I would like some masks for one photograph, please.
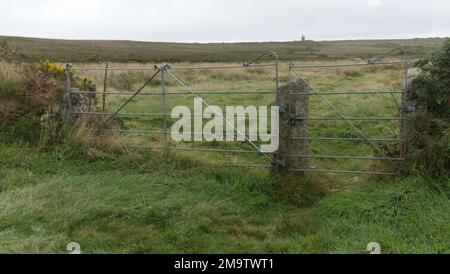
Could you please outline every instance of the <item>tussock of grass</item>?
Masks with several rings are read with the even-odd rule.
[[[23,76],[15,70],[14,70],[12,66],[7,63],[3,61],[0,61],[0,96],[4,99],[16,98],[20,97],[23,90]]]
[[[435,179],[423,177],[418,178],[404,179],[392,182],[367,183],[360,187],[353,188],[335,196],[327,198],[319,203],[316,212],[320,212],[330,220],[329,233],[336,236],[330,244],[334,246],[336,252],[347,252],[358,248],[358,243],[355,238],[367,241],[376,241],[380,243],[384,251],[390,253],[448,253],[450,247],[447,232],[450,227],[450,220],[444,216],[450,209],[449,190],[450,182],[449,178],[441,178],[438,183]],[[349,234],[354,235],[347,238],[340,234]],[[435,189],[440,184],[439,191]],[[364,248],[360,244],[359,248]]]

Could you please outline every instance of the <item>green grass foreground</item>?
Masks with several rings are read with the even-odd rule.
[[[383,253],[450,253],[450,179],[405,178],[382,181],[371,180],[332,192],[333,186],[324,186],[308,177],[291,183],[290,189],[298,189],[296,198],[286,199],[286,179],[263,170],[220,169],[205,167],[185,158],[170,156],[165,161],[161,154],[139,153],[139,157],[124,153],[114,159],[89,161],[81,154],[63,150],[39,151],[23,145],[0,142],[0,253],[65,253],[66,244],[73,241],[80,242],[83,253],[363,253],[368,243],[373,241],[380,242]],[[326,187],[331,191],[323,197]]]

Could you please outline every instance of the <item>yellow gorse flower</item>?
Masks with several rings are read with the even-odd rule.
[[[55,76],[64,76],[66,75],[66,71],[65,67],[62,66],[51,62],[47,60],[43,61],[42,61],[39,63],[42,70],[44,70],[44,71],[52,74]]]

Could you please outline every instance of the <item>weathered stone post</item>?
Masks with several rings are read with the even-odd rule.
[[[62,113],[65,118],[69,123],[73,123],[77,120],[80,115],[80,113],[84,113],[89,111],[88,98],[83,94],[82,94],[80,90],[75,88],[71,88],[71,93],[65,94],[62,101],[60,108],[60,113]]]
[[[308,80],[298,79],[290,82],[286,85],[279,88],[277,95],[277,102],[280,108],[280,118],[279,125],[280,141],[278,153],[279,154],[275,155],[279,170],[306,169],[310,168],[308,158],[302,157],[295,157],[295,155],[309,155],[309,141],[306,139],[309,137],[308,124],[308,120],[303,119],[309,117],[309,88]]]
[[[422,87],[414,83],[414,80],[419,76],[422,71],[420,68],[412,68],[407,71],[405,87],[405,91],[403,103],[404,120],[403,135],[405,142],[402,153],[406,159],[404,169],[404,171],[408,172],[414,163],[412,163],[410,157],[408,157],[408,152],[414,151],[415,140],[420,133],[424,132],[429,124],[428,102],[427,91]]]
[[[94,84],[90,84],[87,89],[89,96],[89,106],[93,106],[92,105],[96,106],[97,104],[97,92],[96,85]],[[93,100],[93,104],[92,102]]]
[[[403,109],[405,118],[405,138],[407,139],[411,137],[415,130],[415,120],[420,116],[426,115],[426,117],[428,113],[427,100],[427,95],[426,90],[414,84],[414,80],[418,77],[421,72],[421,68],[412,68],[407,71],[405,95],[404,105]]]

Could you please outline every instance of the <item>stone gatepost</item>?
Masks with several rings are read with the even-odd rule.
[[[65,94],[61,103],[60,109],[59,111],[65,118],[69,123],[73,123],[77,120],[80,115],[80,113],[84,113],[89,111],[88,98],[78,89],[72,88],[70,95]]]
[[[429,120],[427,90],[414,82],[415,79],[419,76],[422,71],[420,68],[412,68],[407,71],[405,95],[403,108],[405,121],[403,136],[405,140],[405,145],[403,149],[404,157],[406,158],[405,165],[405,170],[407,173],[414,164],[408,156],[408,152],[414,151],[415,140],[420,133],[424,131],[429,124]]]
[[[279,124],[280,142],[278,152],[275,160],[278,170],[305,169],[310,169],[309,159],[302,157],[295,157],[295,155],[309,155],[309,141],[306,139],[309,137],[308,124],[308,120],[301,119],[309,116],[309,87],[308,80],[297,79],[290,82],[286,85],[279,88],[277,95],[277,103],[280,108],[280,117]]]
[[[93,106],[95,107],[97,104],[97,89],[95,84],[90,84],[87,89],[88,93],[89,101],[89,105],[90,107]]]
[[[406,86],[406,90],[403,111],[404,109],[405,123],[405,139],[407,140],[411,138],[413,133],[417,130],[415,123],[418,118],[422,119],[428,116],[427,91],[423,88],[413,82],[420,74],[423,71],[419,68],[412,68],[407,71]]]

